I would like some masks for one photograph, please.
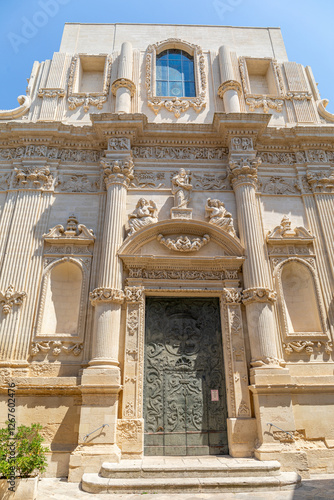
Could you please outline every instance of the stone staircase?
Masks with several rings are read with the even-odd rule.
[[[279,461],[260,461],[253,459],[232,458],[228,456],[214,457],[177,457],[148,457],[138,460],[123,460],[119,463],[103,463],[99,474],[95,473],[85,473],[82,478],[82,489],[87,492],[94,493],[177,493],[230,492],[279,490],[294,489],[300,486],[301,478],[296,472],[281,472]]]

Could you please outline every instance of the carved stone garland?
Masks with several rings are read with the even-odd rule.
[[[206,105],[206,99],[207,81],[205,69],[205,59],[201,48],[188,42],[176,38],[173,38],[154,44],[148,46],[146,58],[146,77],[145,82],[147,90],[148,101],[148,105],[154,112],[156,116],[162,107],[173,113],[177,119],[191,107],[198,113],[204,109]],[[167,98],[156,96],[155,91],[156,59],[156,55],[167,47],[174,47],[186,50],[189,53],[194,55],[194,70],[196,74],[196,97],[180,97],[182,98],[173,97]]]

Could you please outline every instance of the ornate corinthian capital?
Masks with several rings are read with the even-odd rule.
[[[123,184],[127,188],[134,177],[133,172],[133,163],[132,158],[129,158],[125,160],[110,160],[102,159],[101,164],[104,170],[104,180],[108,189],[111,184]]]
[[[93,306],[100,302],[109,302],[122,303],[124,300],[124,295],[123,291],[119,289],[115,289],[104,287],[99,287],[90,292],[90,299]]]
[[[237,160],[230,160],[229,165],[229,178],[233,187],[235,187],[240,184],[253,184],[255,188],[257,184],[257,171],[258,167],[261,163],[261,159],[257,157],[254,161],[246,158],[242,158]]]
[[[242,296],[239,288],[224,288],[223,291],[223,296],[226,303],[231,304],[241,303]]]
[[[243,299],[243,303],[246,305],[251,303],[254,302],[275,302],[277,297],[277,293],[273,291],[268,288],[249,288],[245,290],[244,290],[242,295]]]

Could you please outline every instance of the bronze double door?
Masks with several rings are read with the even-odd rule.
[[[228,454],[226,422],[227,417],[226,398],[219,305],[219,300],[215,298],[168,298],[148,297],[146,303],[145,359],[144,376],[144,410],[145,430],[144,455],[215,455]]]

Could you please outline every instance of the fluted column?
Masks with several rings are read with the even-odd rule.
[[[132,177],[133,167],[132,158],[129,156],[120,160],[102,160],[102,165],[104,169],[104,178],[107,189],[107,199],[102,244],[102,252],[98,283],[98,287],[90,293],[91,303],[95,306],[95,315],[93,345],[93,357],[89,364],[91,366],[118,366],[118,359],[119,337],[121,317],[121,305],[124,299],[124,294],[122,290],[122,265],[118,256],[117,252],[123,241],[123,225],[126,203],[127,188]]]
[[[130,42],[124,42],[121,48],[121,52],[119,57],[118,74],[118,78],[112,83],[112,92],[116,97],[116,104],[115,113],[131,113],[131,101],[136,89],[134,82],[132,80],[133,56],[132,46]]]
[[[269,270],[264,247],[264,242],[256,197],[257,171],[260,160],[255,158],[255,152],[242,157],[237,154],[230,159],[230,179],[235,191],[240,239],[246,250],[246,260],[243,267],[244,283],[243,301],[246,308],[247,319],[252,359],[250,364],[254,367],[280,367],[280,362],[278,356],[276,340],[276,325],[273,310],[273,303],[276,299],[276,293],[270,289],[270,283]]]
[[[240,83],[236,80],[232,63],[231,57],[230,50],[228,46],[225,45],[220,47],[219,52],[219,60],[221,79],[222,82],[218,89],[218,93],[219,97],[223,99],[226,113],[240,113],[240,106],[239,95],[241,92],[241,87]]]

